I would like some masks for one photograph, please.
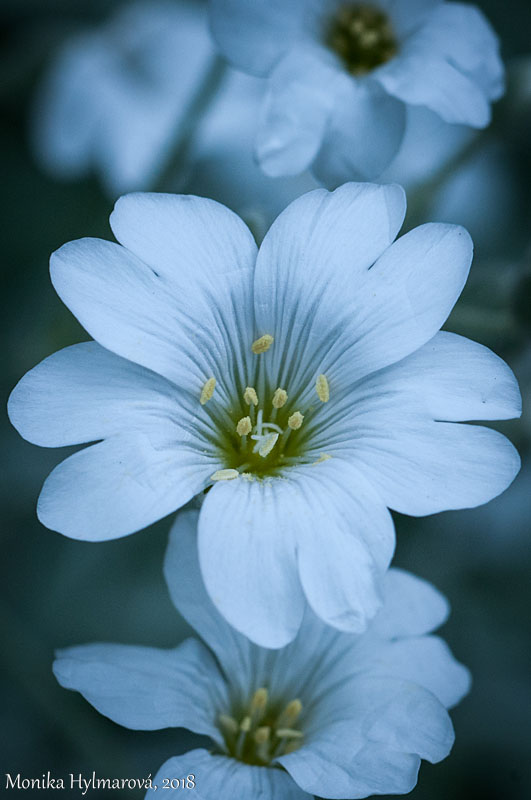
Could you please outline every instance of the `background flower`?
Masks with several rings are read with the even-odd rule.
[[[421,106],[432,111],[448,123],[483,128],[490,122],[490,103],[503,93],[503,70],[496,37],[482,13],[474,6],[435,0],[409,0],[360,3],[325,0],[310,4],[300,0],[289,4],[259,0],[251,4],[241,0],[210,0],[212,29],[222,52],[235,66],[256,75],[269,76],[269,90],[262,112],[256,150],[262,168],[271,176],[294,174],[310,166],[329,187],[353,179],[371,179],[380,175],[396,155],[403,137],[409,108]]]
[[[200,797],[224,797],[303,798],[313,794],[333,798],[355,798],[383,792],[408,793],[416,782],[421,757],[436,763],[447,755],[454,741],[452,725],[444,709],[457,703],[469,689],[468,671],[454,660],[443,641],[428,634],[445,620],[448,610],[444,599],[430,585],[396,569],[386,574],[383,607],[366,633],[358,637],[338,633],[307,613],[297,639],[284,650],[272,651],[256,647],[225,623],[203,588],[197,556],[196,531],[198,513],[181,512],[173,529],[165,563],[166,578],[175,605],[205,641],[187,640],[173,651],[123,645],[95,644],[71,648],[59,653],[53,669],[61,685],[81,692],[98,710],[120,724],[145,731],[162,727],[187,727],[210,738],[212,747],[172,759],[162,766],[153,782],[160,785],[164,777],[194,774]]]

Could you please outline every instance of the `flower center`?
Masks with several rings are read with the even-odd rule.
[[[227,753],[238,760],[248,764],[264,766],[276,758],[294,751],[302,744],[303,734],[297,725],[303,707],[299,699],[292,700],[283,707],[270,701],[267,688],[259,688],[254,693],[249,703],[237,712],[235,716],[222,714],[218,719],[218,726],[224,737]]]
[[[255,384],[237,389],[235,398],[223,403],[217,395],[217,381],[215,377],[209,378],[201,389],[199,401],[212,425],[205,427],[205,434],[220,452],[225,467],[217,471],[211,476],[212,481],[230,480],[241,476],[249,480],[277,475],[287,466],[305,463],[315,463],[315,457],[305,459],[305,452],[308,448],[308,422],[313,421],[320,408],[331,399],[328,379],[322,374],[316,376],[311,396],[311,402],[303,401],[303,405],[290,395],[289,387],[270,385],[263,362],[274,342],[274,337],[268,333],[251,343],[252,358],[256,360],[251,369]],[[331,457],[322,453],[317,461]]]
[[[382,11],[367,4],[359,3],[342,5],[331,23],[327,32],[327,43],[341,58],[349,72],[354,75],[364,75],[393,58],[397,52],[397,43],[391,23],[387,15]]]

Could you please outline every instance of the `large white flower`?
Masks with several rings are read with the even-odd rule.
[[[404,132],[409,107],[429,108],[446,122],[481,128],[490,123],[490,102],[499,98],[503,90],[503,69],[498,50],[498,41],[488,22],[476,7],[442,0],[301,0],[253,0],[210,0],[213,32],[225,56],[240,69],[269,78],[269,93],[262,110],[256,153],[263,169],[270,175],[293,174],[311,165],[316,174],[330,186],[356,177],[373,178],[380,175],[398,151]]]
[[[504,490],[519,470],[519,456],[505,437],[489,428],[456,422],[518,416],[521,402],[514,375],[502,361],[484,347],[449,333],[438,333],[465,283],[472,256],[470,236],[458,226],[428,223],[394,241],[405,217],[405,195],[400,187],[350,183],[332,193],[320,188],[292,202],[272,226],[258,252],[250,232],[237,216],[214,201],[188,196],[137,194],[119,199],[110,221],[119,244],[88,238],[64,245],[51,259],[54,288],[95,340],[56,352],[24,377],[12,394],[9,409],[13,423],[26,439],[46,447],[103,440],[65,459],[45,481],[37,511],[44,525],[77,539],[100,540],[128,535],[175,510],[206,489],[199,525],[200,560],[207,589],[219,609],[237,629],[264,646],[281,646],[293,639],[301,623],[306,599],[321,618],[340,629],[359,632],[378,607],[377,578],[388,566],[394,550],[394,527],[387,507],[414,516],[479,505]]]
[[[218,613],[204,590],[197,558],[196,533],[197,511],[184,511],[177,517],[166,557],[165,573],[174,604],[204,641],[189,639],[173,650],[112,644],[93,644],[61,650],[53,668],[61,685],[78,691],[102,713],[128,728],[147,730],[180,726],[211,738],[211,750],[198,749],[165,762],[154,779],[160,790],[164,778],[178,779],[193,772],[198,796],[203,800],[222,798],[260,798],[264,800],[303,800],[314,794],[327,798],[360,798],[373,794],[409,792],[415,784],[421,757],[435,763],[449,754],[455,736],[446,709],[458,702],[469,689],[469,672],[455,661],[444,641],[428,634],[445,621],[448,611],[445,599],[430,585],[401,570],[390,570],[384,578],[384,604],[367,631],[360,635],[342,633],[321,623],[308,609],[298,635],[292,644],[277,651],[258,647],[232,629]]]

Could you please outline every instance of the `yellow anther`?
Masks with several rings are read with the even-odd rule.
[[[240,724],[240,730],[246,733],[250,731],[251,727],[251,717],[247,716],[245,717],[244,717]]]
[[[267,706],[268,698],[268,690],[265,688],[258,688],[255,692],[252,698],[250,707],[252,712],[257,711],[262,711]]]
[[[278,728],[282,729],[287,728],[291,728],[293,724],[298,718],[302,710],[302,704],[299,699],[295,699],[290,701],[278,717],[276,724]]]
[[[265,334],[253,342],[251,348],[253,353],[260,354],[266,352],[271,346],[275,338],[269,334]]]
[[[200,404],[205,405],[213,396],[216,384],[216,380],[214,377],[210,377],[205,383],[202,389],[200,397]]]
[[[257,406],[259,401],[258,402],[258,397],[256,391],[253,387],[246,387],[244,394],[244,400],[249,406],[251,405]]]
[[[319,456],[319,457],[316,461],[311,464],[313,465],[317,465],[323,462],[332,458],[331,454],[324,453]]]
[[[258,451],[261,457],[266,457],[271,452],[275,445],[279,437],[279,433],[272,433],[264,437],[263,443],[260,447]]]
[[[303,733],[295,729],[287,728],[278,728],[275,732],[276,736],[280,738],[291,739],[299,739],[303,738]]]
[[[287,392],[283,389],[277,388],[274,393],[273,397],[272,402],[273,407],[279,409],[283,407],[287,401],[288,397]]]
[[[287,755],[297,750],[301,745],[300,740],[292,739],[287,742],[284,748],[284,755]]]
[[[327,379],[324,374],[320,374],[317,378],[316,383],[316,391],[319,398],[323,403],[329,401],[329,395],[330,397],[329,388],[329,384]]]
[[[289,417],[288,421],[288,425],[290,429],[294,430],[298,430],[301,426],[303,422],[304,417],[298,410]]]
[[[237,721],[231,716],[223,714],[219,716],[219,722],[221,726],[227,733],[234,734],[238,732],[239,727]]]
[[[239,472],[235,469],[222,469],[217,471],[211,476],[211,480],[215,481],[232,480],[239,477]]]
[[[254,739],[257,744],[262,744],[266,743],[269,739],[270,735],[270,726],[262,726],[264,727],[259,727],[256,731],[254,735]]]
[[[237,432],[240,436],[244,436],[248,434],[252,431],[252,423],[250,417],[246,416],[238,421],[236,428]]]

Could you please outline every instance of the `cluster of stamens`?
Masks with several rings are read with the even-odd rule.
[[[327,43],[341,58],[350,73],[356,75],[363,75],[384,64],[397,54],[397,42],[388,16],[380,10],[367,4],[355,3],[341,7],[332,22],[327,33]]]
[[[269,700],[269,694],[266,688],[259,688],[254,693],[247,707],[243,709],[243,713],[234,716],[222,714],[218,719],[219,727],[223,735],[227,751],[229,755],[248,764],[257,765],[266,765],[276,758],[294,751],[302,744],[303,734],[296,726],[302,711],[302,705],[299,699],[294,699],[282,708]]]
[[[224,460],[228,463],[226,468],[218,470],[211,476],[212,481],[231,480],[241,476],[250,479],[301,460],[292,455],[296,448],[290,448],[291,444],[290,437],[302,428],[305,416],[299,408],[290,406],[290,399],[287,389],[279,386],[271,393],[264,392],[268,397],[260,397],[254,386],[248,386],[243,390],[239,406],[248,410],[234,419],[234,428],[229,433],[237,443],[231,445],[229,454],[224,453]],[[269,350],[275,339],[271,335],[265,334],[251,344],[251,351],[259,358]],[[331,396],[328,381],[325,375],[319,374],[315,382],[315,391],[320,402],[326,404]],[[199,402],[203,406],[213,400],[216,388],[216,379],[212,376],[205,383],[201,391]],[[318,462],[329,456],[323,453]]]

